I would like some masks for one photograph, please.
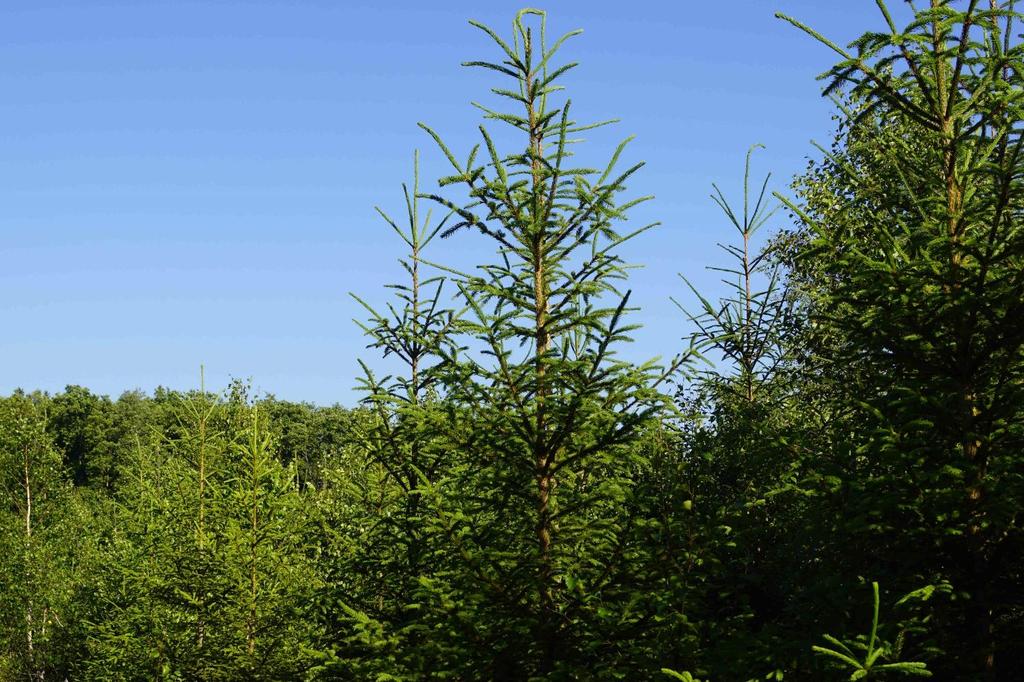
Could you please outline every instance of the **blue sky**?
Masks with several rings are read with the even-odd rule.
[[[73,382],[112,396],[131,388],[192,388],[204,363],[208,385],[222,386],[232,377],[251,378],[258,389],[292,400],[353,404],[357,357],[374,360],[352,318],[361,314],[348,291],[377,303],[386,300],[385,283],[398,276],[399,242],[374,213],[374,204],[401,213],[400,183],[410,176],[413,149],[421,149],[423,188],[446,170],[439,154],[415,123],[427,121],[462,155],[476,140],[477,113],[470,100],[487,100],[491,76],[458,66],[462,60],[494,57],[494,46],[465,20],[476,18],[508,34],[517,2],[362,2],[267,0],[186,2],[4,0],[0,10],[0,393],[19,387],[56,391]],[[757,141],[768,148],[755,156],[754,172],[773,171],[773,187],[782,191],[815,153],[809,141],[829,142],[834,124],[815,77],[834,61],[828,50],[772,16],[778,10],[794,15],[842,43],[881,23],[872,0],[756,0],[613,3],[589,1],[548,3],[550,33],[585,29],[562,50],[563,59],[582,63],[565,81],[580,119],[622,118],[620,125],[590,135],[585,154],[596,160],[611,152],[619,137],[637,135],[626,157],[648,162],[630,187],[658,198],[635,213],[636,223],[659,219],[664,225],[628,246],[626,257],[644,266],[630,278],[642,324],[630,357],[672,355],[690,329],[668,297],[687,299],[677,272],[714,294],[717,277],[703,268],[722,259],[713,242],[732,236],[708,196],[713,181],[735,197],[746,149]],[[434,259],[462,266],[490,253],[490,246],[469,233],[437,244]]]

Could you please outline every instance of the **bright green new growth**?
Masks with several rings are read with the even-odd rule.
[[[912,676],[931,677],[926,664],[919,662],[880,662],[892,657],[891,647],[879,641],[877,636],[879,620],[879,587],[877,582],[873,582],[873,612],[871,630],[866,644],[862,641],[846,643],[830,635],[823,636],[834,648],[815,645],[811,648],[816,652],[842,662],[847,669],[853,671],[849,677],[851,681],[874,678],[889,672],[893,672]],[[863,650],[863,657],[859,658],[854,649]]]

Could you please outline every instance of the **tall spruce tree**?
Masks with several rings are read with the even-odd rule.
[[[951,678],[1010,679],[1009,658],[1021,631],[1019,507],[1024,486],[1018,460],[1024,432],[1024,325],[1024,233],[1021,229],[1021,73],[1021,44],[1014,31],[1021,19],[1011,3],[931,0],[904,29],[897,26],[884,2],[878,1],[886,26],[843,49],[793,19],[787,19],[839,53],[842,60],[828,74],[828,92],[846,89],[853,103],[843,114],[844,133],[856,152],[830,154],[823,166],[829,185],[808,187],[805,206],[791,205],[810,233],[802,271],[817,274],[815,318],[834,333],[835,341],[819,349],[834,366],[844,362],[863,369],[852,403],[863,405],[864,432],[855,446],[862,465],[850,468],[850,487],[859,510],[851,518],[872,520],[853,529],[874,548],[870,556],[903,558],[897,573],[908,590],[917,583],[950,582],[957,596],[932,621],[938,644],[946,653],[936,671]]]
[[[459,293],[468,310],[459,328],[464,342],[448,359],[445,385],[449,417],[447,430],[456,464],[445,479],[424,484],[435,510],[434,527],[457,560],[425,582],[425,595],[449,640],[443,644],[458,675],[490,675],[497,679],[569,678],[585,666],[604,659],[602,675],[614,677],[628,655],[618,645],[645,621],[623,568],[632,549],[621,510],[632,493],[632,477],[643,459],[636,445],[642,428],[658,415],[666,402],[655,386],[683,362],[678,358],[666,372],[649,363],[638,366],[615,358],[616,349],[635,328],[625,322],[630,294],[615,288],[626,276],[617,248],[655,225],[620,232],[629,210],[650,197],[617,201],[642,163],[616,170],[628,140],[617,146],[603,170],[572,165],[574,136],[597,126],[575,122],[569,100],[559,97],[561,78],[577,64],[554,64],[556,52],[577,30],[548,44],[544,12],[524,9],[515,16],[511,44],[477,21],[499,50],[498,60],[467,62],[508,80],[491,91],[512,104],[504,111],[477,104],[485,119],[507,125],[521,139],[519,147],[502,154],[486,126],[479,126],[482,141],[460,162],[435,130],[421,123],[451,164],[454,172],[439,182],[445,188],[463,187],[466,201],[438,194],[427,195],[456,215],[443,237],[474,230],[496,245],[495,260],[458,279]]]

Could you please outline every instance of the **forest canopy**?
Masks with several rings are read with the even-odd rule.
[[[792,17],[778,15],[795,33],[830,50],[836,63],[821,79],[835,106],[835,134],[785,192],[773,193],[758,168],[758,144],[737,165],[743,192],[731,197],[708,181],[722,215],[720,271],[729,289],[716,296],[680,279],[680,337],[649,363],[623,359],[637,327],[623,245],[633,254],[656,224],[634,224],[631,210],[650,199],[628,142],[585,154],[601,163],[581,166],[574,152],[601,123],[572,105],[573,36],[549,33],[546,13],[528,8],[515,15],[511,34],[471,21],[492,47],[464,65],[485,72],[493,85],[480,101],[479,141],[469,149],[451,148],[438,122],[421,122],[425,150],[449,164],[443,178],[421,179],[418,152],[392,212],[379,208],[381,228],[394,238],[400,278],[385,293],[356,291],[368,344],[360,358],[360,404],[326,407],[257,395],[241,380],[221,390],[126,392],[115,400],[74,384],[55,394],[20,390],[0,399],[0,680],[815,680],[868,679],[1017,680],[1024,633],[1024,283],[1024,89],[1020,15],[1009,0],[929,0],[902,27],[880,0],[878,23],[845,48]],[[472,240],[490,247],[490,257],[466,273],[444,262],[443,240]]]

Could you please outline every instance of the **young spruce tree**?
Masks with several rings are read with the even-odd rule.
[[[444,277],[425,271],[424,251],[444,228],[447,218],[434,222],[431,210],[422,211],[419,193],[419,152],[414,155],[412,186],[402,184],[406,218],[401,225],[379,206],[376,210],[409,250],[399,262],[407,277],[403,282],[388,285],[398,299],[380,310],[353,293],[353,297],[370,315],[368,322],[357,322],[371,340],[369,346],[400,365],[394,375],[378,376],[363,362],[364,415],[354,422],[355,437],[369,461],[358,477],[346,473],[329,495],[332,519],[348,525],[354,532],[336,536],[335,548],[340,558],[333,587],[348,616],[335,626],[340,631],[326,657],[324,668],[355,676],[386,674],[399,679],[415,679],[429,671],[428,657],[421,656],[414,594],[421,576],[430,568],[425,564],[434,537],[422,522],[421,481],[431,482],[444,472],[447,460],[443,447],[440,373],[458,314],[444,302]]]

